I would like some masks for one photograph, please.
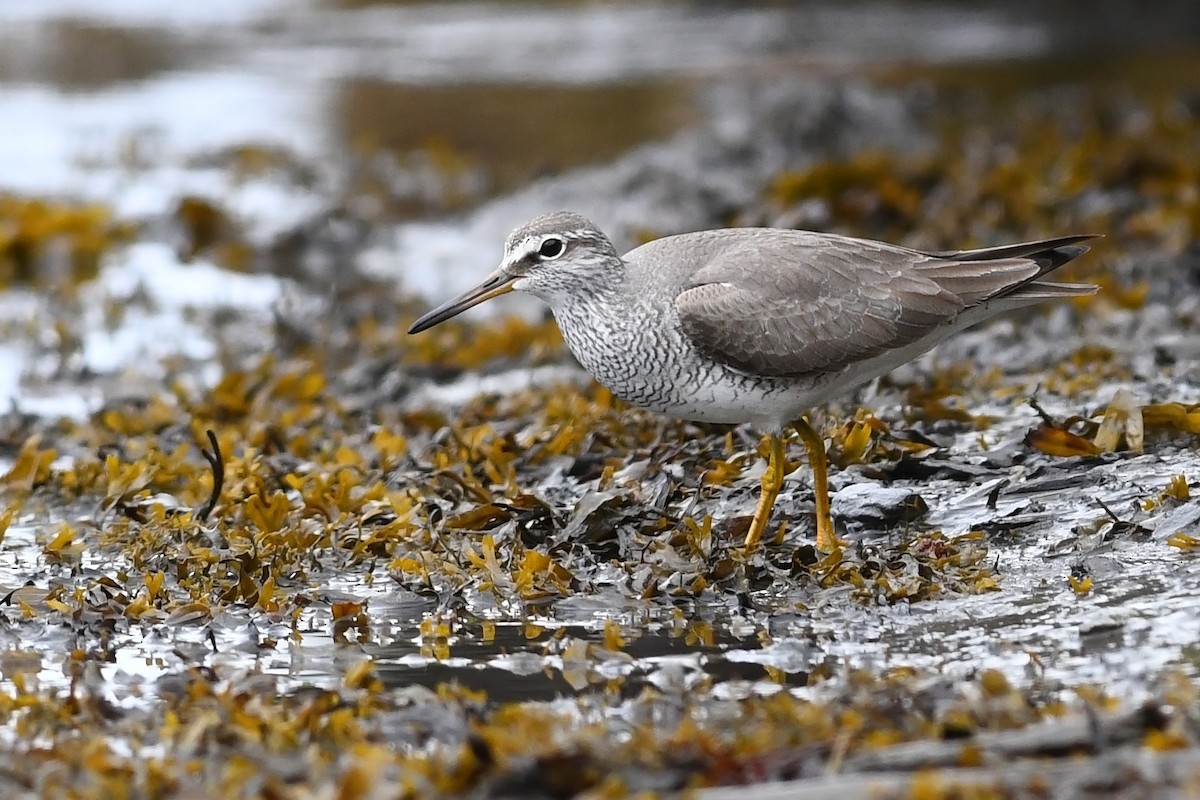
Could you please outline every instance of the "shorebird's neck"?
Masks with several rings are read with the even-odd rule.
[[[576,287],[575,291],[544,299],[550,306],[568,347],[583,366],[594,373],[614,370],[614,361],[618,364],[628,359],[634,351],[639,349],[653,315],[642,297],[617,280],[617,276],[608,274],[599,276],[585,287]]]
[[[560,320],[578,315],[591,317],[602,310],[613,311],[627,304],[629,300],[624,297],[626,290],[624,285],[626,265],[618,256],[591,259],[587,262],[572,264],[569,268],[554,272],[547,271],[528,282],[526,290],[537,296],[549,305],[556,317]]]

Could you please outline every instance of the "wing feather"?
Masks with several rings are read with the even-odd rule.
[[[684,333],[701,352],[737,370],[751,374],[781,376],[839,370],[855,362],[916,342],[952,320],[966,308],[1016,290],[1070,259],[1064,253],[1057,259],[1053,247],[1078,240],[1053,240],[1040,249],[1035,243],[997,248],[995,259],[986,258],[987,251],[932,254],[865,240],[805,232],[756,229],[709,244],[708,255],[676,297],[675,304]],[[1072,258],[1086,248],[1062,247]]]

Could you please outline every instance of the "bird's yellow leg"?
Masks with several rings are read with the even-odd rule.
[[[814,480],[814,497],[816,508],[817,539],[816,546],[819,551],[832,552],[843,543],[836,536],[830,511],[830,504],[828,490],[826,453],[823,440],[805,419],[801,419],[795,423],[795,428],[804,444],[810,461]]]
[[[769,442],[769,452],[768,463],[761,480],[761,493],[745,542],[745,547],[749,549],[755,547],[762,538],[776,499],[782,487],[787,463],[783,440],[780,434],[772,433],[767,435]]]

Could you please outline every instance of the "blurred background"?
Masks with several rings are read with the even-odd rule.
[[[1200,13],[1191,2],[682,2],[373,2],[225,0],[190,7],[148,0],[5,0],[0,10],[0,277],[9,290],[8,337],[0,363],[0,398],[45,402],[50,379],[134,372],[160,381],[163,357],[210,364],[225,344],[212,331],[178,317],[182,310],[213,306],[267,310],[290,297],[304,313],[363,282],[380,283],[389,297],[439,297],[461,288],[495,263],[506,231],[538,212],[564,207],[587,213],[625,247],[657,235],[722,224],[772,224],[840,231],[931,247],[958,247],[1081,229],[1110,233],[1108,244],[1184,254],[1197,236],[1196,116],[1200,102]],[[49,406],[78,414],[96,406],[94,397]],[[152,301],[132,317],[134,288]]]

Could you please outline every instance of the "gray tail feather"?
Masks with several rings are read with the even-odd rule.
[[[931,260],[919,265],[917,269],[969,305],[1009,297],[1013,302],[1004,305],[1016,307],[1042,300],[1092,294],[1098,288],[1087,284],[1057,283],[1043,280],[1048,273],[1086,252],[1090,248],[1078,243],[1095,237],[1089,235],[1079,235],[1046,240],[973,250],[927,254]]]
[[[1100,287],[1090,284],[1083,284],[1065,283],[1034,280],[1023,284],[1006,296],[1014,297],[1029,301],[1091,295],[1096,294]]]
[[[1037,241],[962,251],[936,252],[925,254],[937,258],[950,259],[961,262],[994,260],[1016,258],[1025,258],[1033,261],[1039,266],[1039,277],[1078,257],[1088,251],[1089,247],[1080,243],[1099,237],[1099,234],[1082,234]]]

